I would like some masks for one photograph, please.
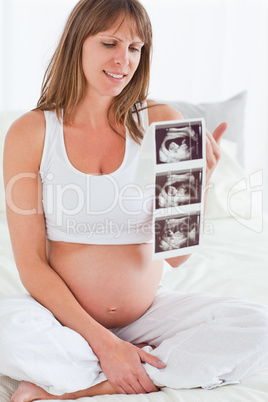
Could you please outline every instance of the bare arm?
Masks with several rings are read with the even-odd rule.
[[[148,392],[155,391],[156,388],[141,365],[141,361],[146,362],[160,368],[164,366],[159,360],[140,349],[126,342],[122,341],[93,319],[80,305],[64,281],[53,269],[49,264],[46,255],[46,245],[45,222],[42,205],[42,188],[39,173],[45,133],[45,119],[42,111],[34,111],[23,116],[12,125],[6,137],[4,152],[4,177],[6,193],[7,216],[11,240],[16,263],[22,282],[27,290],[35,299],[52,312],[61,323],[82,335],[99,358],[103,370],[116,392],[123,393]]]
[[[100,331],[102,327],[98,324],[84,311],[60,276],[52,269],[48,263],[46,255],[46,245],[45,224],[42,205],[42,195],[41,180],[39,174],[39,168],[41,160],[45,128],[44,118],[41,112],[32,112],[23,116],[12,125],[6,137],[4,152],[4,177],[6,193],[7,217],[15,260],[22,282],[29,293],[39,302],[50,310],[62,324],[75,330],[88,340],[88,329],[92,326]]]

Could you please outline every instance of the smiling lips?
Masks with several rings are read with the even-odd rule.
[[[127,75],[123,74],[115,74],[108,72],[104,70],[104,73],[109,76],[115,79],[121,79],[125,77]]]

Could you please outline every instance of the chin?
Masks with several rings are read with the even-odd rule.
[[[107,97],[111,97],[113,98],[119,95],[123,91],[124,87],[122,88],[120,88],[111,90],[107,90],[102,92],[102,96]]]

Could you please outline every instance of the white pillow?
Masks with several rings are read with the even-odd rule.
[[[237,160],[237,144],[231,141],[222,138],[221,143],[221,158],[211,178],[208,195],[206,215],[206,220],[232,217],[238,220],[245,219],[247,220],[260,217],[261,211],[252,202],[252,191],[251,191],[254,179],[258,179],[259,177],[249,176],[241,166]]]
[[[182,101],[164,102],[169,104],[179,111],[183,116],[185,118],[198,118],[203,117],[205,120],[206,128],[212,133],[219,124],[223,122],[228,122],[228,128],[223,137],[236,143],[237,143],[238,147],[237,151],[238,155],[238,160],[243,167],[244,157],[243,153],[244,151],[244,119],[247,94],[245,90],[229,99],[219,102],[204,103],[196,104]]]

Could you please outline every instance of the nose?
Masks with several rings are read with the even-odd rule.
[[[117,52],[115,56],[115,60],[116,64],[120,65],[121,66],[128,66],[129,64],[129,51],[128,47],[121,47]]]

